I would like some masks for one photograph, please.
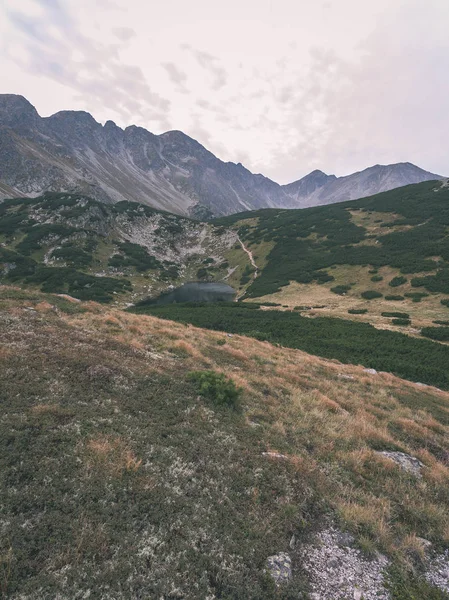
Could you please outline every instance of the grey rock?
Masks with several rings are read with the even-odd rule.
[[[347,547],[351,547],[354,545],[355,539],[351,534],[343,532],[337,532],[336,535],[336,540],[339,546]]]
[[[426,573],[425,577],[429,583],[447,593],[449,593],[449,550],[446,550],[445,552],[433,558]]]
[[[268,557],[267,562],[267,570],[277,585],[280,585],[286,583],[291,579],[292,574],[291,557],[286,553],[281,552],[275,555]]]
[[[421,477],[421,470],[425,465],[420,461],[416,458],[402,452],[392,451],[383,451],[378,453],[392,460],[397,464],[404,470],[418,477]]]
[[[381,555],[372,560],[366,559],[359,550],[341,544],[342,540],[348,542],[351,537],[333,528],[318,533],[316,540],[302,547],[299,551],[302,564],[308,576],[311,589],[310,597],[319,600],[347,600],[351,598],[359,600],[390,600],[390,595],[386,587],[384,579],[384,571],[388,565],[388,559]]]

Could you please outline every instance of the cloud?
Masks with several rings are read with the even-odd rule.
[[[127,27],[117,27],[113,29],[113,31],[114,35],[119,39],[124,42],[127,42],[137,35],[134,29]]]
[[[167,73],[170,79],[177,87],[181,92],[185,93],[189,92],[186,87],[185,84],[187,80],[187,75],[182,71],[172,62],[168,62],[161,65]]]
[[[183,48],[191,52],[201,67],[209,73],[212,77],[212,90],[218,91],[226,85],[228,78],[226,69],[221,66],[218,58],[204,51],[193,48],[189,44],[184,44]]]
[[[119,45],[112,43],[105,43],[88,37],[82,33],[76,22],[65,8],[56,0],[41,0],[40,5],[43,10],[41,15],[31,18],[16,8],[6,13],[16,33],[21,35],[22,46],[25,50],[25,56],[17,57],[11,52],[10,56],[25,72],[49,78],[72,89],[90,112],[94,112],[96,107],[108,106],[124,120],[128,122],[133,119],[140,118],[163,127],[168,127],[167,114],[170,108],[170,101],[150,88],[139,66],[123,64],[119,58]],[[132,30],[123,27],[117,35],[129,38]]]
[[[427,0],[425,12],[422,0],[379,0],[375,3],[346,0],[313,3],[285,0],[282,11],[274,11],[271,0],[232,1],[226,15],[218,5],[202,0],[188,4],[179,0],[162,3],[127,2],[123,0],[29,0],[4,0],[6,17],[0,18],[1,85],[5,92],[16,91],[37,100],[43,111],[73,106],[127,125],[135,123],[155,131],[179,129],[194,137],[224,160],[241,161],[254,172],[261,172],[280,182],[292,181],[316,168],[342,175],[376,163],[410,161],[436,172],[449,175],[447,156],[449,88],[449,40],[447,33],[449,6],[448,0]]]

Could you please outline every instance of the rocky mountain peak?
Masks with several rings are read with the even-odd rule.
[[[107,203],[124,200],[135,201],[179,214],[196,215],[199,208],[217,216],[268,207],[298,208],[358,198],[408,184],[442,177],[423,170],[409,163],[383,166],[377,165],[359,173],[339,178],[316,169],[298,181],[282,186],[260,174],[255,175],[240,163],[222,161],[200,143],[179,130],[172,130],[157,136],[144,128],[132,125],[123,130],[110,120],[100,125],[89,112],[64,110],[42,119],[30,102],[20,95],[6,94],[0,96],[0,126],[4,127],[0,142],[0,198],[12,195],[37,195],[46,191],[79,191]]]
[[[23,125],[30,125],[39,119],[39,115],[33,105],[23,96],[14,94],[0,94],[0,125],[11,127],[15,127]]]

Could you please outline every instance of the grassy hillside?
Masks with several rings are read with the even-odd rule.
[[[337,359],[346,363],[362,364],[366,367],[393,373],[410,380],[436,386],[449,390],[449,346],[423,339],[415,339],[398,332],[388,331],[380,331],[368,324],[346,320],[326,317],[306,318],[297,311],[280,311],[270,307],[270,310],[253,303],[235,303],[222,305],[206,304],[175,304],[162,306],[139,306],[129,309],[140,314],[147,314],[215,330],[242,334],[293,348],[297,348],[324,357]],[[434,332],[447,332],[449,327],[434,327]],[[394,313],[398,318],[401,313]]]
[[[360,200],[301,210],[265,210],[237,215],[218,220],[218,224],[235,228],[252,251],[256,262],[262,260],[259,275],[249,287],[247,297],[280,303],[289,307],[304,305],[332,316],[348,316],[348,309],[368,309],[364,316],[356,317],[384,328],[392,327],[391,321],[382,318],[381,312],[401,311],[410,313],[413,328],[431,325],[432,321],[449,318],[449,185],[438,182],[427,182],[397,189]]]
[[[130,302],[145,296],[156,295],[170,285],[177,286],[188,280],[214,280],[232,277],[247,264],[248,259],[238,243],[234,232],[152,209],[146,206],[125,202],[109,206],[75,194],[49,194],[37,198],[18,198],[0,203],[0,282],[17,282],[49,292],[67,293],[83,300]]]
[[[236,335],[232,336],[112,309],[91,302],[74,303],[60,297],[2,287],[1,291],[0,382],[2,401],[0,472],[2,494],[0,584],[4,597],[37,600],[52,598],[146,598],[307,599],[310,589],[301,554],[314,533],[332,524],[355,535],[357,547],[369,558],[379,549],[392,561],[385,574],[393,599],[446,598],[421,577],[428,565],[421,537],[431,542],[437,556],[449,545],[447,438],[449,431],[449,394],[420,387],[387,374],[369,375],[359,367],[344,365]],[[200,386],[192,371],[221,372],[239,391],[235,406],[217,403],[220,397]],[[282,550],[292,555],[293,580],[277,590],[265,572],[266,558]],[[380,454],[380,450],[404,451],[423,461],[422,477],[417,479]]]

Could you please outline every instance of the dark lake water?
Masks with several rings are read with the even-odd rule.
[[[210,302],[233,301],[237,291],[227,284],[214,282],[210,283],[193,282],[187,283],[173,290],[162,294],[158,297],[153,299],[148,299],[139,304],[154,304],[158,305],[163,304],[194,302]]]

